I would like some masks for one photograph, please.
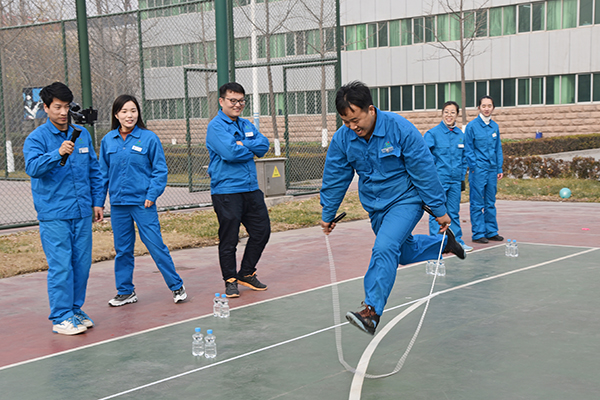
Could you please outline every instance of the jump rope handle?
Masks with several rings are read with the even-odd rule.
[[[422,207],[425,212],[426,212],[435,218],[437,217],[433,214],[433,212],[428,205],[424,204]]]
[[[331,222],[332,223],[336,223],[338,222],[346,216],[346,212],[342,212],[342,213],[335,217]]]

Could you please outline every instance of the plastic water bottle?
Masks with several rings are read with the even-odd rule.
[[[220,295],[219,293],[215,293],[215,297],[213,300],[213,316],[216,317],[220,317],[221,311],[221,304]]]
[[[508,239],[505,248],[505,256],[510,257],[512,257],[512,248],[511,239]]]
[[[515,258],[519,256],[519,254],[517,242],[516,240],[513,240],[512,249],[512,257],[516,257]]]
[[[221,296],[221,300],[220,317],[223,318],[228,318],[230,315],[230,310],[227,297],[226,298],[226,294],[222,294]]]
[[[205,337],[205,350],[204,354],[206,358],[215,358],[217,354],[216,339],[212,332],[214,331],[210,330],[207,330],[207,334]]]
[[[192,336],[192,355],[196,356],[200,356],[204,355],[204,340],[203,336],[201,332],[201,328],[197,327],[196,329],[195,327],[195,332]]]
[[[446,271],[445,264],[443,260],[439,260],[439,264],[437,270],[437,276],[444,276],[446,275]],[[434,262],[434,273],[435,271],[435,266],[437,262]]]
[[[429,275],[433,275],[435,271],[433,265],[434,267],[434,262],[430,260],[426,262],[426,274]]]

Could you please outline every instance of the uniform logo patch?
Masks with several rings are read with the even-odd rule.
[[[384,146],[381,150],[381,152],[385,154],[390,153],[394,150],[393,146],[391,145],[389,141],[387,141],[384,145]]]

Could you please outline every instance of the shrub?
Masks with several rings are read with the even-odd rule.
[[[551,158],[545,158],[537,156],[529,157],[505,157],[504,162],[503,169],[506,174],[519,179],[526,177],[533,178],[566,178],[573,177],[583,179],[600,179],[600,162],[590,157],[575,157],[572,162]]]
[[[502,144],[503,152],[505,156],[523,157],[527,156],[548,154],[561,152],[600,148],[600,134],[591,134],[587,135],[582,135],[564,136],[541,139],[531,139],[516,141],[510,141]]]

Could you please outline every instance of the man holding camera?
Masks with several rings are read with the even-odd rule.
[[[79,334],[94,326],[94,322],[81,308],[84,302],[92,257],[92,218],[97,221],[103,221],[103,202],[102,177],[90,134],[84,127],[76,127],[82,131],[77,139],[73,137],[74,129],[69,123],[69,112],[73,94],[67,86],[58,81],[43,88],[40,93],[48,119],[28,136],[23,147],[27,174],[31,177],[33,199],[39,222],[40,237],[48,264],[47,286],[51,313],[49,317],[53,324],[53,332],[68,335]]]

